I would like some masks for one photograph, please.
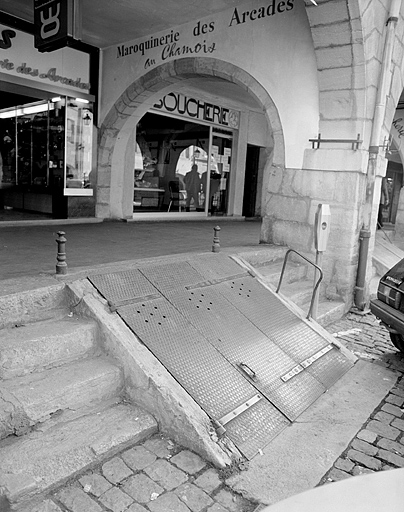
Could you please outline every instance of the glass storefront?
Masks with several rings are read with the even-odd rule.
[[[145,212],[190,212],[208,215],[225,215],[227,211],[232,145],[232,132],[223,130],[217,133],[211,126],[193,122],[185,118],[180,119],[148,112],[137,125],[136,138],[133,208],[134,213]]]
[[[58,97],[53,99],[0,110],[0,205],[5,209],[38,212],[61,219],[67,216],[67,208],[66,195],[93,195],[90,179],[92,150],[92,104],[79,99]]]

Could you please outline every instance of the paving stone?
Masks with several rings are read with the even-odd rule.
[[[387,403],[383,405],[382,410],[399,418],[401,418],[403,414],[403,411],[400,407]]]
[[[367,428],[368,430],[372,431],[381,436],[392,440],[396,440],[400,433],[400,430],[375,420],[372,420],[368,423]]]
[[[102,465],[102,473],[111,483],[116,484],[121,482],[128,477],[133,474],[132,470],[123,462],[123,460],[118,457],[114,457],[114,458]]]
[[[148,450],[143,446],[139,445],[141,446],[136,446],[128,450],[121,454],[121,456],[125,463],[132,469],[136,471],[139,471],[150,465],[156,460],[157,456],[153,453]]]
[[[380,469],[382,465],[381,461],[378,460],[363,453],[356,450],[350,449],[348,452],[347,456],[353,461],[363,465],[369,469],[378,470]]]
[[[373,443],[375,442],[377,438],[377,434],[366,429],[363,429],[365,430],[361,430],[357,435],[357,438],[361,439],[369,443]]]
[[[144,444],[145,448],[153,453],[157,456],[161,458],[171,458],[173,450],[175,446],[172,441],[167,439],[154,438],[147,440]]]
[[[112,487],[112,484],[103,477],[96,473],[85,475],[79,479],[79,481],[83,487],[83,491],[90,493],[95,496],[98,497]]]
[[[360,466],[355,466],[352,472],[353,476],[358,476],[363,475],[375,473],[371,469]]]
[[[335,469],[336,468],[346,472],[350,472],[354,466],[354,463],[351,461],[347,459],[338,458],[334,465]]]
[[[223,489],[218,492],[218,494],[214,496],[215,501],[227,509],[232,512],[245,512],[251,508],[249,502],[240,496],[233,494],[225,489]]]
[[[399,430],[404,431],[404,420],[400,419],[395,419],[392,423],[391,425],[396,428],[401,429]]]
[[[398,455],[388,451],[384,450],[379,450],[378,454],[377,456],[381,459],[390,464],[392,464],[398,467],[404,467],[404,457],[402,457]]]
[[[144,504],[149,502],[153,494],[161,495],[165,490],[147,476],[143,474],[138,474],[131,477],[126,481],[125,481],[121,487],[121,489],[135,500],[140,503]]]
[[[194,485],[189,483],[183,484],[175,490],[175,494],[190,508],[192,512],[199,512],[206,507],[214,503],[210,496],[198,487]]]
[[[339,469],[333,468],[329,473],[327,477],[327,479],[331,479],[330,480],[335,482],[343,480],[351,476],[350,474]]]
[[[72,512],[101,512],[101,507],[82,490],[78,488],[74,487],[68,487],[61,490],[57,495],[57,499],[66,507]]]
[[[401,407],[404,403],[404,398],[396,395],[390,394],[385,398],[385,401],[389,403],[390,403],[399,407]]]
[[[400,387],[394,387],[390,392],[400,397],[404,398],[404,389],[403,389]]]
[[[379,449],[374,446],[364,441],[357,439],[355,439],[352,443],[352,448],[356,450],[364,453],[370,456],[375,456],[378,450]]]
[[[169,492],[153,501],[147,504],[151,512],[189,512],[190,509],[172,492]]]
[[[45,500],[39,505],[34,507],[31,511],[32,512],[62,512],[62,511],[53,501],[49,500]]]
[[[386,424],[390,424],[395,418],[395,416],[382,411],[378,411],[373,417],[374,419]]]
[[[397,453],[399,455],[404,455],[404,447],[402,444],[383,438],[379,440],[377,444],[380,448],[384,449],[393,453]]]
[[[109,490],[99,498],[99,501],[108,508],[115,512],[122,512],[127,509],[128,506],[132,504],[134,500],[125,493],[116,487]]]
[[[127,509],[127,512],[148,512],[144,507],[138,504],[134,503]]]
[[[169,462],[165,460],[158,459],[150,466],[144,469],[144,472],[152,479],[160,485],[164,486],[164,489],[171,490],[186,482],[188,480],[188,476],[184,472],[177,468]]]
[[[219,487],[223,483],[220,479],[217,471],[211,468],[202,473],[197,479],[193,482],[200,487],[208,493],[211,493]]]
[[[187,450],[183,450],[173,457],[170,462],[174,464],[178,467],[184,471],[189,474],[195,474],[202,470],[206,466],[206,462],[200,457],[196,454],[192,452]]]

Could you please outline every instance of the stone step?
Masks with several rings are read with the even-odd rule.
[[[254,267],[265,280],[267,282],[271,284],[276,288],[278,285],[281,275],[283,265],[283,261],[278,261],[267,264]],[[285,268],[284,275],[282,281],[283,284],[291,283],[305,278],[307,274],[307,265],[289,262]]]
[[[22,435],[35,425],[44,422],[56,414],[59,415],[66,411],[71,414],[81,414],[88,409],[105,401],[116,399],[120,395],[123,384],[123,379],[121,369],[104,358],[98,357],[75,362],[63,366],[3,381],[0,385],[0,439],[12,434]]]
[[[305,306],[310,304],[313,292],[313,281],[305,279],[304,280],[298,281],[291,283],[283,283],[280,289],[279,293],[283,295],[289,299],[302,309],[305,309]],[[323,299],[320,289],[320,299]]]
[[[71,361],[86,357],[95,353],[97,346],[96,342],[97,328],[96,323],[88,320],[65,316],[64,318],[57,321],[53,319],[6,328],[0,331],[0,379],[8,379],[48,368],[59,366]]]
[[[35,503],[43,499],[46,494],[78,473],[91,467],[114,455],[124,449],[143,441],[157,432],[157,423],[153,417],[138,407],[126,404],[119,404],[67,422],[61,422],[43,431],[39,430],[31,432],[23,437],[0,442],[0,487],[5,495],[6,511],[32,510]]]
[[[254,267],[258,267],[263,265],[267,265],[270,263],[283,260],[288,249],[289,248],[284,246],[270,245],[263,245],[255,250],[250,250],[243,252],[237,252],[238,256],[246,261]]]
[[[342,301],[337,301],[324,299],[319,301],[317,313],[317,322],[324,327],[341,318],[342,318],[347,311],[347,305]]]
[[[20,291],[16,293],[10,293],[0,294],[0,328],[11,326],[17,324],[33,322],[46,319],[59,317],[67,312],[69,307],[68,296],[66,292],[66,287],[64,283],[59,283],[56,285],[48,286]]]

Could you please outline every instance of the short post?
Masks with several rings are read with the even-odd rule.
[[[56,241],[58,245],[57,259],[56,270],[56,274],[67,274],[66,252],[65,245],[67,240],[65,237],[65,232],[61,231],[57,232],[58,237]]]
[[[218,234],[221,228],[218,226],[217,226],[213,228],[214,230],[214,235],[212,248],[212,252],[220,252],[220,242]]]

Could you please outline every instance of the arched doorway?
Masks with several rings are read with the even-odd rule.
[[[263,165],[262,176],[260,183],[261,191],[265,191],[272,168],[280,169],[284,168],[284,138],[278,111],[267,91],[250,74],[234,65],[216,59],[202,58],[184,58],[171,63],[164,64],[135,81],[121,96],[104,120],[100,129],[99,146],[97,197],[97,216],[109,218],[130,218],[133,214],[133,201],[132,192],[134,184],[135,153],[136,127],[140,120],[159,99],[173,91],[182,93],[190,87],[194,90],[200,89],[206,95],[208,87],[231,90],[233,94],[254,105],[253,119],[264,119],[266,135],[265,154],[267,156]],[[243,173],[238,173],[230,186],[232,187],[229,200],[230,212],[242,212],[244,189],[244,171],[246,158],[249,128],[248,117],[242,112],[240,118],[240,125],[235,141],[236,147],[235,156],[238,171],[243,165]],[[254,129],[259,133],[262,132],[259,121]]]

